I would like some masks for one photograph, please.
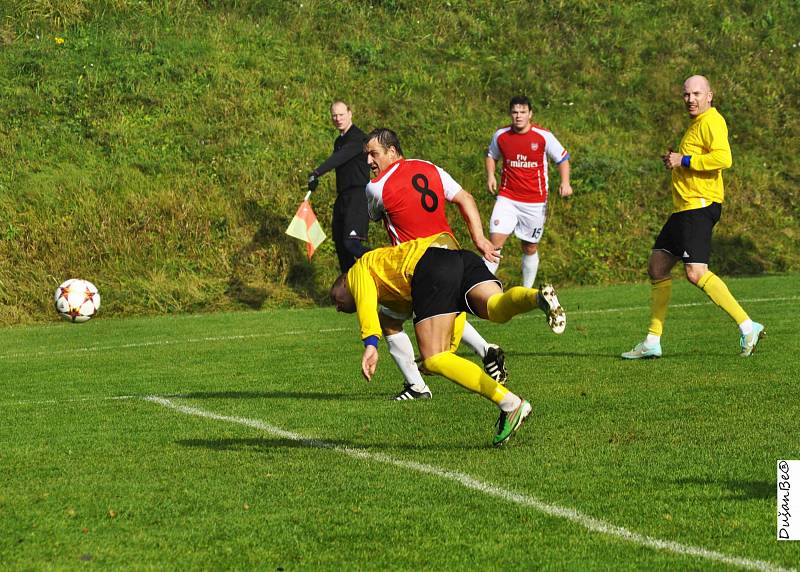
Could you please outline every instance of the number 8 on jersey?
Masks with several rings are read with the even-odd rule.
[[[432,163],[416,159],[400,159],[368,184],[366,189],[369,215],[372,220],[383,220],[390,237],[394,245],[418,238],[429,236],[443,232],[453,234],[445,215],[444,200],[450,201],[462,188],[447,172]]]

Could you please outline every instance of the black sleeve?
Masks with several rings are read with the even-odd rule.
[[[352,141],[345,144],[314,170],[320,176],[342,165],[351,159],[363,152],[363,144],[359,141]]]

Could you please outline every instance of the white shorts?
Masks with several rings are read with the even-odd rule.
[[[410,309],[405,312],[396,311],[379,303],[378,308],[379,313],[384,315],[390,318],[401,321],[405,321],[412,318],[412,313]]]
[[[509,235],[513,232],[518,239],[529,243],[538,243],[542,238],[546,215],[546,203],[529,203],[512,200],[502,196],[498,196],[490,219],[489,228],[490,233]]]

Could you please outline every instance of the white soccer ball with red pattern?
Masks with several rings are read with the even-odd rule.
[[[75,323],[81,323],[90,320],[96,313],[100,306],[101,299],[97,288],[90,281],[79,279],[70,279],[62,283],[56,290],[54,297],[56,311],[64,318]]]

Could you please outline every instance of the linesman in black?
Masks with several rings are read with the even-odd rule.
[[[332,124],[341,132],[334,144],[334,153],[308,175],[308,191],[314,191],[317,187],[321,176],[333,169],[336,171],[336,185],[337,197],[333,207],[332,232],[341,272],[346,273],[364,253],[370,250],[366,243],[369,223],[365,188],[369,181],[370,172],[364,151],[364,132],[352,123],[352,111],[344,101],[334,101],[330,108]]]

